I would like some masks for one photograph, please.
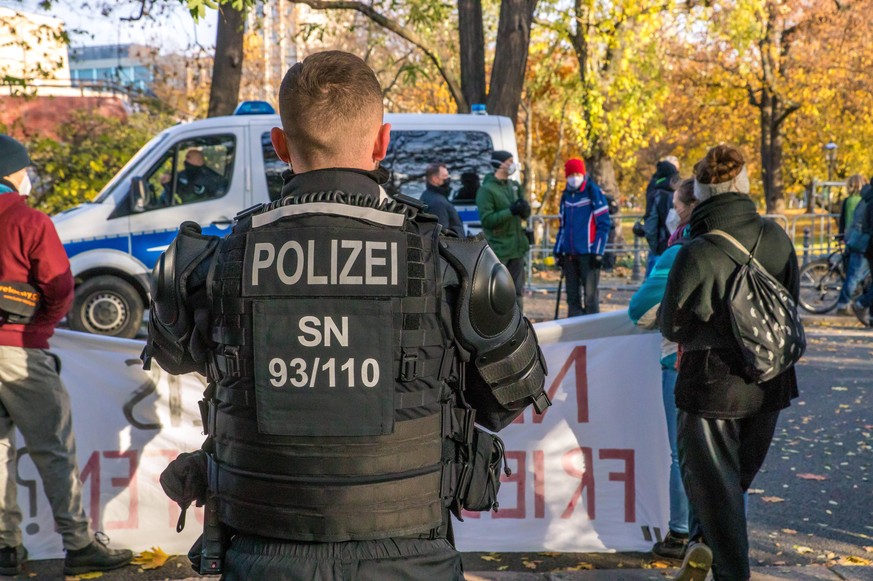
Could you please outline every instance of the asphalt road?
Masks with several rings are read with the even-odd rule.
[[[752,564],[768,566],[815,564],[873,565],[873,381],[873,330],[861,328],[854,318],[829,318],[808,320],[809,350],[798,366],[801,397],[782,413],[773,445],[764,466],[754,484],[748,502]],[[599,569],[647,567],[654,565],[648,554],[507,553],[494,555],[464,553],[465,570],[474,571],[493,570],[539,572],[567,569],[587,564]],[[135,566],[102,575],[102,581],[180,579],[191,576],[183,558],[176,558],[160,569],[144,573]],[[29,562],[21,579],[63,579],[60,561]],[[544,311],[548,302],[554,310],[554,296],[542,298]]]

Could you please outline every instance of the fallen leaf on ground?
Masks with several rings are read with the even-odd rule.
[[[841,565],[873,565],[873,561],[863,558],[855,556],[844,556],[837,560],[836,564]]]
[[[823,481],[828,479],[828,476],[819,475],[808,473],[803,473],[795,475],[799,478],[806,480]]]
[[[493,555],[484,555],[480,557],[482,560],[498,562],[501,560],[500,557]]]
[[[502,565],[497,568],[498,571],[504,571],[508,570],[509,566],[507,565]]]
[[[66,580],[82,580],[95,579],[99,578],[103,576],[103,572],[92,572],[70,577],[65,577]]]
[[[794,548],[798,553],[803,554],[813,553],[814,549],[804,546],[796,546],[795,544]]]
[[[792,529],[781,529],[781,532],[785,533],[783,534],[796,535],[797,533],[797,531]]]
[[[522,563],[526,568],[532,569],[536,569],[539,564],[543,562],[539,560],[528,561],[530,560],[523,560]]]
[[[576,565],[562,570],[570,571],[589,570],[594,570],[594,566],[592,564],[585,562],[580,562]]]
[[[762,497],[763,502],[774,503],[784,502],[784,499],[779,497],[772,496],[768,496],[766,497]]]
[[[864,546],[863,549],[867,552],[873,553],[873,546]]]
[[[156,569],[162,567],[170,556],[164,552],[160,547],[153,547],[149,550],[143,551],[134,558],[131,563],[139,566],[144,570]]]

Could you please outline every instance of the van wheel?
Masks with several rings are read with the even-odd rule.
[[[69,315],[70,327],[77,331],[127,338],[134,338],[142,325],[144,309],[142,299],[132,285],[118,277],[105,275],[88,279],[76,289],[73,305]]]

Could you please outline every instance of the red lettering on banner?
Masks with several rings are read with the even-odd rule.
[[[91,455],[81,471],[80,472],[80,479],[84,487],[85,483],[90,479],[90,519],[95,527],[100,521],[100,497],[101,493],[100,478],[100,453],[95,451]]]
[[[167,460],[167,464],[176,458],[180,453],[176,450],[161,449],[157,450],[148,450],[144,451],[144,457],[162,457]],[[169,526],[175,528],[177,522],[181,512],[179,506],[168,498],[168,508]],[[160,474],[156,474],[154,477],[154,482],[160,485]]]
[[[587,447],[573,449],[565,453],[562,458],[563,469],[571,476],[580,479],[580,483],[561,516],[562,519],[570,518],[581,497],[583,490],[587,490],[586,505],[589,520],[595,520],[595,487],[592,449]],[[580,453],[583,457],[583,466],[581,470],[574,465],[574,460]]]
[[[635,522],[635,459],[634,450],[630,449],[601,449],[598,456],[602,460],[623,460],[625,464],[625,468],[624,472],[609,472],[609,480],[615,482],[624,482],[625,486],[624,502],[625,508],[625,522]]]
[[[522,451],[505,451],[505,460],[516,459],[516,468],[510,476],[501,473],[501,481],[504,486],[509,483],[516,483],[516,503],[515,508],[506,509],[504,504],[500,506],[499,510],[493,513],[493,518],[510,519],[521,519],[525,518],[526,506],[525,496],[526,472],[526,452]]]
[[[129,450],[124,452],[112,451],[107,451],[103,452],[103,457],[109,459],[126,459],[128,462],[128,477],[113,477],[110,481],[112,487],[127,488],[129,492],[128,509],[128,520],[108,521],[103,525],[106,530],[115,529],[123,529],[138,528],[138,489],[135,477],[138,466],[138,454],[136,450]]]
[[[534,457],[534,505],[535,509],[534,518],[544,518],[545,514],[545,485],[544,452],[541,450],[535,450],[533,455]]]
[[[579,423],[587,423],[589,419],[588,392],[587,367],[587,351],[586,346],[582,345],[574,348],[551,384],[547,391],[549,398],[554,401],[555,395],[572,365],[574,367],[577,407],[577,419]],[[541,414],[533,413],[533,423],[541,423],[549,407]]]

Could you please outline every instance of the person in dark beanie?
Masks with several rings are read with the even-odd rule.
[[[751,197],[748,174],[742,152],[724,144],[712,148],[694,168],[694,193],[699,202],[692,212],[689,226],[691,240],[679,250],[668,277],[660,309],[660,329],[665,338],[678,343],[681,355],[675,391],[679,458],[683,482],[692,510],[689,545],[677,581],[703,580],[711,564],[715,581],[745,581],[750,578],[747,527],[743,496],[766,458],[780,412],[799,394],[794,366],[771,380],[759,384],[749,377],[732,329],[729,297],[725,295],[738,266],[707,233],[716,230],[725,232],[752,251],[763,267],[797,299],[799,288],[799,271],[793,243],[779,225],[758,215]]]
[[[574,157],[565,163],[565,174],[567,182],[560,201],[560,227],[553,252],[565,275],[569,317],[599,312],[599,295],[598,288],[600,271],[610,227],[609,206],[608,201],[597,185],[587,176],[584,161]],[[582,302],[580,287],[584,287],[584,306]]]
[[[439,164],[429,164],[425,171],[426,188],[422,194],[420,200],[427,205],[427,212],[436,216],[444,230],[462,238],[466,236],[463,224],[454,205],[447,199],[450,192],[449,179],[449,173],[445,165]]]
[[[531,208],[525,197],[520,184],[510,177],[518,171],[512,153],[495,149],[490,162],[495,171],[486,175],[476,195],[476,200],[484,235],[497,256],[509,271],[515,283],[517,300],[520,308],[523,304],[523,293],[525,282],[525,259],[529,249],[530,243],[522,223],[530,216]]]
[[[133,556],[129,550],[111,550],[93,538],[83,506],[69,396],[59,377],[60,359],[47,350],[54,328],[70,307],[73,297],[74,283],[68,259],[51,220],[44,214],[27,206],[25,200],[31,188],[27,171],[30,161],[24,145],[6,135],[0,135],[0,287],[30,284],[40,296],[38,308],[28,324],[11,324],[9,315],[0,310],[0,418],[0,445],[8,451],[0,465],[0,476],[5,492],[0,498],[0,575],[17,575],[27,554],[23,547],[20,528],[22,514],[16,500],[16,428],[22,433],[28,452],[41,477],[66,554],[63,573],[70,575],[114,569],[128,564]]]
[[[670,232],[666,225],[666,220],[672,205],[672,199],[679,176],[678,159],[672,155],[663,159],[657,163],[655,172],[649,182],[646,192],[646,206],[644,218],[644,230],[649,249],[646,274],[648,276],[659,256],[666,250]]]

